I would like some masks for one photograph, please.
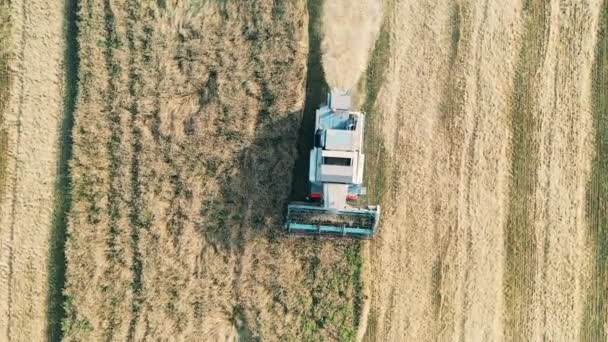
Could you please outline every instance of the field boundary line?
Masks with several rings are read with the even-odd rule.
[[[19,154],[21,143],[21,122],[23,115],[23,106],[25,95],[25,89],[23,77],[23,73],[20,72],[19,104],[17,109],[16,128],[16,151],[14,155],[15,162],[13,178],[11,205],[10,226],[9,261],[8,286],[8,294],[7,341],[11,341],[11,331],[13,303],[12,287],[14,272],[14,251],[15,227],[15,215],[17,203],[17,190],[19,181],[17,175],[19,168]],[[25,24],[27,21],[26,0],[21,0],[21,5],[22,15],[20,16],[21,22],[21,34],[19,44],[19,56],[22,61],[25,54],[26,34]],[[20,69],[23,68],[21,64]]]

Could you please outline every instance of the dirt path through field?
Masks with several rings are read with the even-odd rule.
[[[398,0],[389,14],[391,38],[386,75],[375,109],[385,124],[376,130],[382,133],[388,168],[385,178],[384,219],[378,238],[371,243],[372,301],[367,337],[371,340],[538,340],[543,338],[575,340],[579,337],[591,261],[586,233],[585,196],[593,153],[590,79],[600,1],[568,4],[557,1],[506,2],[430,1],[412,3]]]
[[[59,132],[62,115],[63,9],[63,2],[27,1],[17,0],[11,2],[12,20],[12,39],[15,56],[11,67],[14,73],[9,110],[5,117],[9,131],[8,154],[8,175],[5,196],[0,205],[0,318],[0,340],[6,341],[19,340],[41,341],[47,337],[48,252],[53,216],[53,198],[56,182]]]

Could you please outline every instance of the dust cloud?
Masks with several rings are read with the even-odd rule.
[[[380,28],[382,19],[382,5],[381,0],[332,0],[324,2],[322,20],[323,18],[322,37],[322,59],[327,83],[332,87],[336,87],[344,89],[352,89],[367,66],[368,57]]]

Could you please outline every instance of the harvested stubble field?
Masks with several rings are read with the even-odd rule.
[[[386,158],[372,169],[380,171],[373,192],[381,195],[385,215],[380,235],[370,245],[371,303],[366,340],[390,341],[463,340],[511,340],[518,341],[561,340],[605,341],[608,327],[605,296],[608,284],[606,276],[606,177],[606,21],[608,4],[597,1],[530,1],[517,2],[467,1],[391,2],[385,25],[387,42],[378,41],[368,70],[382,74],[380,87],[373,76],[367,90],[378,95],[366,104],[371,120],[372,151],[381,151]]]
[[[349,1],[308,0],[206,1],[68,0],[65,7],[43,1],[0,0],[0,315],[1,340],[107,340],[420,341],[443,340],[484,341],[606,341],[608,337],[608,105],[608,3],[604,0],[564,1],[555,0],[485,1],[450,0],[358,2],[340,18],[360,24],[349,33],[348,26],[323,23]],[[382,226],[374,240],[367,242],[286,237],[281,228],[287,200],[303,196],[313,113],[324,97],[329,85],[357,83],[358,106],[368,114],[366,139],[368,202],[383,205]],[[371,55],[344,55],[343,46],[364,50],[376,38]],[[68,235],[64,263],[63,234],[67,222]],[[372,17],[361,19],[361,11],[373,11]],[[79,8],[77,30],[73,8]]]
[[[51,293],[61,293],[61,285],[55,286],[49,256],[53,255],[54,240],[55,201],[58,197],[60,140],[63,122],[64,20],[64,6],[60,2],[12,1],[0,1],[0,318],[0,341],[40,341],[49,336],[59,336],[59,318],[51,306],[62,308],[61,304],[50,298]]]

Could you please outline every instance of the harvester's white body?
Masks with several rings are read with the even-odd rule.
[[[363,180],[365,157],[363,153],[363,146],[365,115],[363,113],[351,111],[351,95],[349,91],[334,89],[328,95],[328,103],[316,111],[315,137],[314,146],[310,153],[309,175],[310,191],[309,198],[315,203],[293,203],[289,205],[286,226],[291,233],[311,233],[349,236],[366,238],[372,236],[379,222],[380,206],[357,207],[350,204],[357,201],[360,195],[366,195],[366,189],[363,185]]]
[[[328,105],[316,110],[315,139],[315,146],[310,153],[310,161],[309,178],[312,193],[322,194],[324,208],[342,209],[347,208],[347,198],[355,199],[360,195],[365,194],[365,187],[362,186],[365,157],[363,153],[363,133],[365,115],[361,113],[350,111],[351,99],[350,93],[334,89],[329,95]]]

